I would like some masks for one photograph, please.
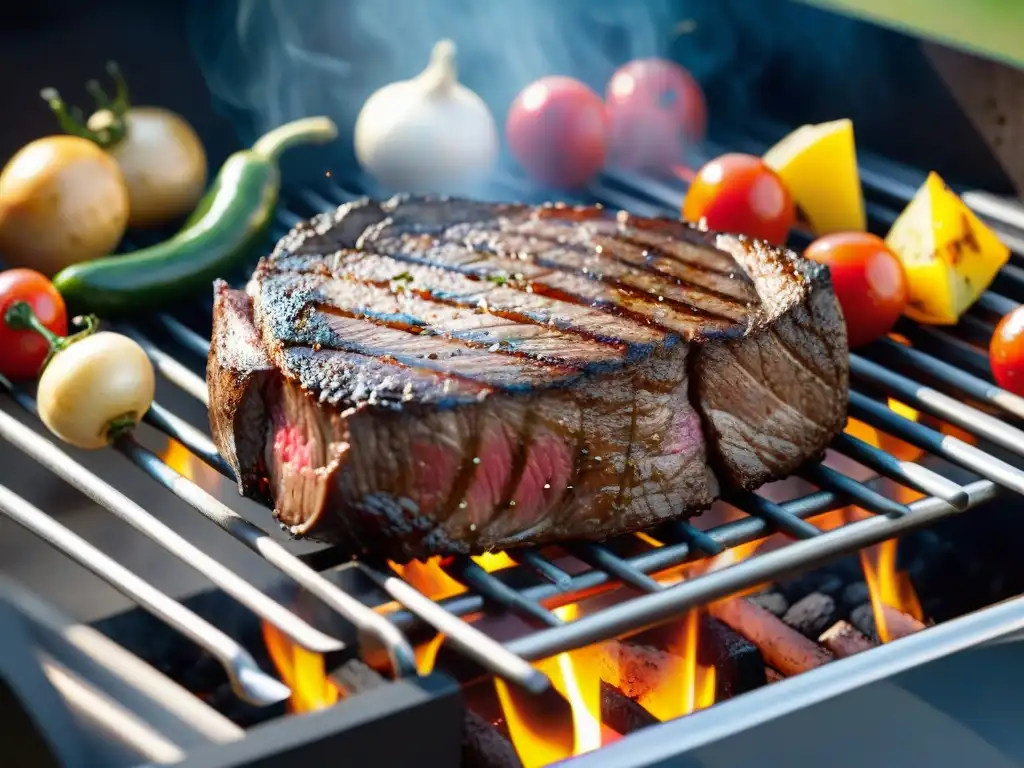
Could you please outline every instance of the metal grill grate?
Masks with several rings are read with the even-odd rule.
[[[562,548],[588,567],[570,575],[539,549],[509,553],[518,565],[490,574],[468,557],[455,558],[445,567],[468,591],[437,603],[425,597],[383,564],[363,561],[354,564],[402,607],[386,617],[350,596],[252,523],[177,472],[129,436],[113,447],[143,471],[356,626],[364,655],[385,649],[397,676],[417,673],[407,631],[427,625],[445,634],[449,643],[491,672],[535,692],[547,687],[547,679],[526,662],[640,629],[714,599],[803,570],[974,507],[1008,490],[1024,494],[1024,471],[991,452],[903,417],[875,397],[888,395],[1004,450],[1011,460],[1024,454],[1024,433],[1001,418],[1024,418],[1024,400],[996,387],[989,378],[986,354],[970,342],[987,342],[995,318],[1018,304],[1003,294],[1024,295],[1024,254],[1017,252],[990,290],[955,329],[924,328],[907,323],[899,329],[915,347],[884,341],[851,358],[850,415],[971,473],[977,478],[961,486],[923,464],[905,461],[848,434],[839,437],[833,450],[926,497],[906,505],[826,465],[808,466],[802,476],[820,490],[779,504],[752,493],[733,493],[725,498],[746,516],[703,532],[685,521],[659,528],[660,548],[633,537],[603,544],[578,542]],[[341,647],[341,642],[320,632],[173,533],[42,436],[0,412],[0,435],[192,566],[203,570],[217,585],[304,647],[323,652]],[[80,547],[52,517],[3,492],[0,509],[109,580],[141,604],[214,653],[228,669],[240,695],[258,702],[280,698],[244,652],[170,598],[131,580],[100,552]],[[162,376],[205,405],[208,392],[200,371],[210,342],[181,319],[161,313],[151,323],[172,344],[158,346],[137,327],[125,329],[143,345]],[[677,216],[685,187],[626,174],[607,174],[589,189],[589,200],[651,216]],[[915,173],[868,157],[862,171],[872,226],[884,230],[915,190]],[[796,540],[774,551],[665,587],[650,575],[684,563],[711,557],[779,531]],[[276,238],[301,219],[356,198],[361,184],[340,185],[327,177],[319,187],[304,191],[278,210]],[[207,435],[156,403],[145,420],[226,477],[232,476]],[[502,646],[460,619],[486,607],[502,607],[538,626],[538,630]],[[641,593],[568,624],[546,606],[568,603],[618,583]],[[1012,244],[1024,243],[1024,212],[982,193],[964,196]],[[875,514],[824,533],[807,519],[852,504]],[[509,200],[532,196],[528,186],[508,178],[502,191]],[[730,137],[730,147],[761,153],[765,148],[743,137]],[[26,410],[35,410],[31,396],[5,384],[8,393]]]

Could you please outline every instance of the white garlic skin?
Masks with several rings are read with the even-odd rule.
[[[371,95],[362,108],[356,122],[354,134],[356,156],[363,169],[391,191],[444,194],[470,194],[488,178],[499,153],[499,139],[496,124],[485,102],[474,92],[457,82],[454,61],[454,45],[449,41],[441,41],[434,47],[429,66],[415,78],[386,85]]]

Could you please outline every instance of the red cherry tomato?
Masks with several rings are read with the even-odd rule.
[[[28,380],[36,377],[49,349],[49,345],[43,337],[34,331],[24,331],[11,329],[3,320],[8,308],[17,301],[27,302],[43,325],[58,335],[67,335],[67,320],[65,304],[60,294],[45,276],[32,270],[19,268],[0,272],[0,373],[12,380]]]
[[[1001,387],[1015,394],[1024,396],[1024,305],[1005,315],[996,328],[990,343],[990,364],[994,378]]]
[[[562,76],[553,76],[540,79],[525,88],[513,102],[506,123],[506,130],[512,154],[532,178],[545,185],[566,189],[584,187],[603,167],[606,153],[607,127],[604,106],[599,96],[579,80]]]
[[[812,242],[804,253],[806,258],[825,264],[830,270],[834,289],[846,319],[850,348],[857,348],[888,333],[902,314],[908,299],[907,283],[901,262],[887,247],[882,239],[870,233],[851,232],[826,235]]]
[[[642,59],[627,63],[614,73],[606,89],[606,106],[608,114],[610,135],[610,163],[616,167],[640,171],[664,172],[684,162],[688,149],[703,140],[706,124],[706,105],[702,89],[688,71],[674,62],[662,59]]]
[[[685,220],[696,223],[704,220],[710,230],[747,235],[779,245],[784,243],[795,220],[795,208],[788,190],[778,175],[758,157],[742,154],[726,154],[708,163],[700,169],[692,182],[683,204],[682,216]]]

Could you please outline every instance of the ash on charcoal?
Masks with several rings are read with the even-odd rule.
[[[815,592],[834,598],[837,598],[847,583],[840,576],[830,573],[825,573]]]
[[[812,593],[821,593],[836,598],[848,581],[842,573],[824,569],[819,569],[801,575],[797,577],[777,582],[773,590],[782,594],[791,605],[797,602]],[[858,569],[854,578],[861,578],[861,573]]]
[[[850,623],[869,638],[876,642],[879,641],[875,619],[872,604],[869,602],[859,606],[851,611],[849,619]]]
[[[818,592],[810,594],[791,606],[782,618],[785,623],[805,636],[811,639],[816,639],[829,627],[833,625],[839,618],[836,608],[836,601],[828,595]]]
[[[757,595],[750,597],[751,601],[778,617],[783,617],[789,608],[789,602],[784,595],[776,591],[768,591]]]
[[[867,584],[863,581],[857,581],[847,585],[843,590],[840,596],[840,604],[842,608],[847,615],[854,609],[870,601],[870,592]]]
[[[779,592],[792,604],[798,601],[807,595],[817,590],[819,585],[826,575],[822,570],[802,574],[796,577],[780,581],[775,584],[775,590]]]

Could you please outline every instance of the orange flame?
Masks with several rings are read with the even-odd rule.
[[[659,720],[666,721],[687,715],[714,704],[716,692],[716,671],[714,667],[700,664],[698,660],[699,611],[692,610],[683,618],[679,643],[673,646],[670,653],[663,656],[665,663],[650,681],[645,681],[646,687],[637,690],[628,678],[636,673],[632,669],[623,669],[622,664],[607,665],[602,676],[605,681],[634,696],[638,704]]]
[[[425,561],[413,560],[403,566],[391,561],[390,566],[407,582],[432,600],[441,600],[465,592],[465,587],[446,573],[441,566],[441,558],[435,557]],[[486,571],[493,572],[516,564],[504,551],[476,556],[471,558]]]
[[[215,492],[222,479],[218,472],[194,455],[178,441],[169,438],[166,447],[158,453],[161,460],[179,474],[211,493]]]
[[[884,606],[896,609],[923,622],[923,612],[918,598],[907,573],[897,570],[897,539],[891,539],[871,548],[872,552],[862,550],[860,558],[866,582],[869,589],[877,633],[880,641],[886,643],[895,638],[889,625]]]
[[[594,750],[616,735],[603,727],[600,720],[600,691],[599,678],[589,661],[587,648],[577,652],[565,653],[535,663],[536,667],[548,675],[554,688],[566,699],[571,710],[573,730],[572,749],[567,749],[562,734],[553,734],[549,723],[538,723],[529,708],[520,705],[504,681],[495,680],[497,694],[505,716],[512,742],[525,768],[537,768]],[[556,610],[556,614],[566,622],[576,618],[577,609],[575,605],[567,605]]]
[[[283,682],[292,689],[292,695],[288,703],[289,711],[296,713],[304,713],[326,708],[337,702],[339,698],[339,690],[326,675],[323,656],[298,646],[271,624],[263,622],[262,626],[264,639],[270,656],[276,667]]]
[[[869,592],[879,641],[886,643],[895,639],[886,614],[885,607],[899,611],[920,621],[924,619],[923,611],[908,574],[897,567],[898,539],[890,539],[859,551],[859,558]],[[889,482],[893,496],[902,503],[909,503],[921,497],[920,493]],[[848,522],[867,517],[871,514],[857,507],[850,507],[844,511]]]

